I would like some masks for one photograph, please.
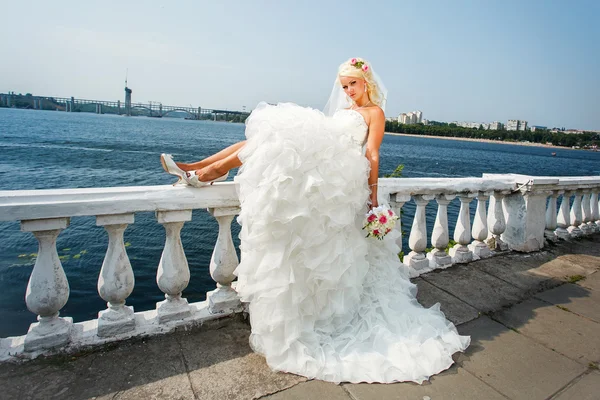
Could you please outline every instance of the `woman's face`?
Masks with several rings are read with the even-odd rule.
[[[343,89],[347,96],[348,96],[354,101],[360,99],[365,93],[365,86],[366,84],[364,79],[353,77],[344,76],[340,76],[339,78]]]

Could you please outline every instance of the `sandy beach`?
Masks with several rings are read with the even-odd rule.
[[[400,133],[385,132],[385,134],[391,135],[415,137],[436,139],[440,139],[462,141],[467,141],[487,143],[492,143],[510,145],[530,146],[552,148],[570,150],[574,150],[573,148],[553,145],[549,145],[540,143],[524,142],[513,142],[496,140],[473,138],[451,137],[410,134]]]

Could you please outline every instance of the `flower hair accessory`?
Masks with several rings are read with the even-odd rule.
[[[350,62],[351,65],[358,69],[360,69],[364,72],[367,72],[369,69],[368,65],[363,61],[356,58],[352,58]]]

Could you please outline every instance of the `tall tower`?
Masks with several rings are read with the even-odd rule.
[[[131,116],[131,97],[132,91],[131,89],[127,87],[127,74],[126,72],[125,87],[125,115],[127,116]]]

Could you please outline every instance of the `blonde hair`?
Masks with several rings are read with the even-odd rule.
[[[370,63],[366,60],[362,58],[350,58],[339,66],[338,71],[338,78],[342,76],[354,77],[363,79],[366,83],[368,96],[371,102],[381,107],[381,106],[385,99],[381,90],[375,81]],[[364,70],[364,66],[368,66],[365,72]],[[355,65],[359,63],[359,66]]]

